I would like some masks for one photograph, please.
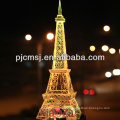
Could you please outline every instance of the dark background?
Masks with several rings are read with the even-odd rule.
[[[69,68],[72,69],[71,75],[71,79],[73,83],[74,88],[78,93],[76,98],[80,106],[90,107],[110,107],[110,110],[81,110],[87,116],[87,120],[97,120],[101,119],[104,120],[108,120],[120,119],[119,113],[120,111],[120,95],[120,76],[113,77],[108,79],[105,76],[105,72],[120,68],[120,56],[119,52],[120,36],[119,37],[120,29],[120,4],[119,0],[102,0],[92,1],[88,0],[84,1],[68,0],[62,0],[62,4],[63,14],[66,19],[65,28],[66,40],[67,52],[69,55],[76,54],[83,55],[87,55],[96,54],[105,55],[106,59],[105,61],[69,61]],[[1,55],[0,59],[1,63],[0,80],[0,116],[7,120],[11,119],[13,120],[22,119],[34,120],[37,113],[43,101],[41,94],[45,92],[49,78],[49,73],[48,69],[52,69],[52,61],[44,61],[42,69],[42,86],[40,92],[39,89],[37,67],[37,61],[25,61],[21,63],[20,62],[16,63],[16,55],[24,54],[27,55],[37,55],[37,46],[36,48],[38,42],[46,39],[46,35],[49,31],[55,33],[56,24],[54,19],[57,15],[58,7],[58,0],[24,0],[26,1],[14,0],[9,1],[7,0],[2,0],[0,3],[0,20],[1,30],[0,41],[1,39],[0,47]],[[54,41],[46,41],[43,47],[43,55],[48,55],[53,53],[53,49]],[[102,52],[101,46],[105,44],[117,50],[116,54],[112,55],[108,52]],[[84,96],[82,91],[85,89],[95,89],[97,95],[91,96]],[[108,32],[103,32],[103,25],[109,25],[112,29]],[[31,34],[33,39],[29,42],[25,40],[25,34]],[[91,53],[89,49],[90,45],[96,45],[96,51]]]

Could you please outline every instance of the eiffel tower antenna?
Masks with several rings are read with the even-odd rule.
[[[59,0],[58,13],[58,15],[62,15],[62,9],[61,4],[61,0]]]

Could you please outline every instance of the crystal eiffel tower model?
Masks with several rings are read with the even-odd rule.
[[[56,24],[56,29],[55,42],[54,49],[53,64],[52,69],[49,70],[50,74],[50,76],[47,88],[46,93],[43,94],[43,97],[44,101],[42,106],[36,118],[37,119],[49,118],[50,117],[41,116],[41,110],[45,110],[44,111],[45,114],[50,112],[50,110],[55,110],[55,108],[60,108],[60,110],[69,109],[73,111],[73,115],[77,117],[74,117],[74,119],[79,119],[81,115],[81,112],[79,107],[75,98],[76,94],[76,92],[74,92],[73,87],[71,81],[70,75],[69,74],[71,70],[67,68],[69,67],[68,66],[66,58],[66,49],[65,36],[64,27],[65,19],[62,14],[61,1],[59,0],[58,14],[56,20],[55,18]],[[59,61],[57,58],[59,55]],[[54,117],[52,118],[58,118],[56,117],[58,116]],[[65,59],[62,58],[64,57]]]

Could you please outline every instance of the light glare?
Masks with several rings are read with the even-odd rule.
[[[109,47],[107,45],[103,45],[102,48],[102,50],[106,52],[107,50],[108,52]]]
[[[112,76],[112,73],[110,72],[106,72],[105,75],[108,79],[109,78]]]
[[[90,51],[95,51],[96,50],[95,46],[90,46]]]
[[[112,48],[109,50],[110,54],[115,54],[116,52],[117,51],[113,48]]]
[[[103,27],[103,28],[105,32],[111,31],[110,30],[110,26],[106,25]]]
[[[113,75],[117,76],[120,75],[120,69],[114,69],[113,71]]]
[[[32,37],[30,34],[27,34],[25,37],[26,40],[29,41],[33,38]]]
[[[48,33],[47,35],[47,39],[50,40],[52,40],[54,38],[54,34],[52,33]]]

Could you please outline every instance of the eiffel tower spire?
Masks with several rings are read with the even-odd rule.
[[[62,12],[61,1],[59,0],[58,14],[56,18],[55,17],[56,25],[56,30],[55,41],[54,48],[54,52],[53,59],[54,57],[53,64],[52,70],[53,69],[67,69],[68,67],[67,61],[66,58],[66,47],[65,36],[65,32],[64,28],[65,18],[63,17]],[[57,59],[58,57],[59,59],[59,60]]]
[[[61,0],[59,0],[59,4],[58,11],[58,15],[62,15],[62,9],[61,4]]]

